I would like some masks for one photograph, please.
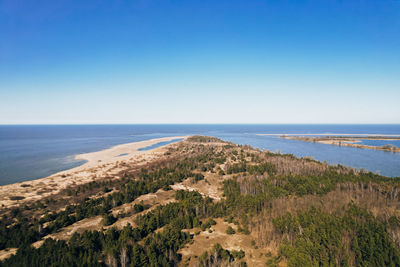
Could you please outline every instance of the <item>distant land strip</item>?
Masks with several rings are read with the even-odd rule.
[[[309,142],[327,144],[341,146],[353,147],[358,148],[379,150],[393,152],[400,152],[400,148],[396,146],[391,144],[387,144],[382,146],[376,146],[361,144],[355,144],[360,142],[360,140],[383,140],[387,141],[400,140],[400,138],[393,135],[381,135],[367,136],[363,134],[359,134],[356,136],[325,136],[321,137],[299,136],[294,136],[280,135],[280,138],[287,139]]]
[[[330,133],[284,133],[270,133],[266,134],[257,134],[255,135],[262,136],[331,136],[338,137],[347,136],[356,137],[360,136],[367,137],[394,137],[398,138],[395,140],[400,140],[400,134],[358,134],[342,133],[340,134]]]

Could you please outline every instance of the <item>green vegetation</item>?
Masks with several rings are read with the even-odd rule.
[[[216,230],[216,218],[224,218],[226,222],[235,224],[236,232],[230,225],[226,230],[226,234],[251,235],[253,249],[266,247],[273,240],[280,249],[267,254],[262,260],[269,266],[275,266],[284,259],[290,266],[400,266],[399,242],[400,230],[400,220],[396,211],[400,203],[400,179],[383,177],[369,172],[359,172],[340,166],[331,166],[309,159],[299,159],[291,155],[282,155],[258,151],[245,146],[238,146],[228,143],[221,145],[218,138],[195,136],[188,139],[184,145],[166,153],[169,158],[143,168],[121,173],[122,178],[106,182],[94,182],[68,189],[64,192],[73,200],[61,209],[50,209],[60,203],[55,200],[46,199],[23,207],[14,208],[2,214],[0,225],[0,249],[19,247],[17,254],[0,263],[1,266],[176,266],[181,260],[178,250],[194,240],[188,232],[181,230],[196,228],[195,235],[201,235],[199,230],[212,232]],[[175,202],[150,208],[142,202],[131,205],[132,210],[116,217],[112,215],[113,208],[135,201],[139,196],[156,192],[161,189],[172,190],[170,186],[188,179],[195,182],[203,180],[205,174],[210,172],[220,175],[230,175],[220,179],[224,197],[220,200],[214,200],[195,191],[175,191]],[[40,248],[33,248],[31,244],[80,220],[98,215],[102,216],[102,226],[110,226],[109,230],[89,231],[75,235],[68,241],[58,241],[48,238]],[[200,256],[198,260],[199,266],[247,266],[243,258],[249,259],[255,255],[246,255],[245,250],[229,251],[216,244],[213,248]],[[136,227],[127,226],[121,230],[111,227],[119,217],[136,215]],[[337,201],[348,197],[348,201]]]
[[[236,233],[234,229],[230,226],[229,225],[226,231],[227,234],[231,235]]]
[[[200,173],[196,173],[194,177],[195,182],[197,182],[201,180],[204,180],[204,175],[203,175]]]
[[[209,228],[213,225],[216,225],[215,219],[214,221],[212,218],[209,218],[206,222],[201,225],[202,232],[203,231],[204,231]]]
[[[127,226],[120,231],[112,228],[103,233],[99,231],[85,232],[81,235],[75,233],[69,243],[49,239],[38,249],[29,246],[22,246],[18,251],[17,255],[11,257],[0,264],[0,266],[44,266],[56,263],[62,266],[103,266],[107,264],[130,262],[132,266],[168,266],[175,265],[180,259],[177,250],[191,239],[188,233],[181,232],[182,229],[191,228],[201,225],[201,221],[196,215],[196,207],[201,206],[205,207],[211,203],[210,199],[201,197],[198,192],[178,191],[175,198],[181,201],[157,207],[156,209],[138,218],[138,228]],[[154,234],[154,230],[166,226],[160,233]],[[186,216],[180,216],[183,212]],[[142,239],[143,245],[139,244]],[[42,256],[46,259],[41,260]]]
[[[55,232],[60,228],[65,227],[83,219],[99,215],[105,215],[109,213],[110,209],[133,201],[139,196],[149,193],[154,193],[159,189],[164,188],[176,182],[180,182],[189,177],[194,176],[191,170],[196,168],[196,163],[197,158],[189,158],[169,168],[166,167],[150,172],[146,170],[142,170],[139,175],[138,180],[133,180],[134,177],[126,176],[123,184],[120,185],[120,191],[111,193],[106,197],[102,197],[94,199],[89,199],[77,205],[68,205],[63,211],[59,212],[48,213],[40,219],[35,219],[31,222],[26,218],[20,218],[20,209],[14,209],[11,215],[17,218],[17,223],[11,227],[7,227],[7,218],[0,220],[0,250],[9,247],[19,247],[28,245],[51,233]],[[111,218],[107,218],[102,221],[107,225],[112,223]],[[45,223],[49,223],[47,227],[42,227]],[[93,187],[94,183],[90,183],[89,188]]]
[[[18,247],[22,244],[30,244],[40,239],[42,234],[38,231],[39,227],[39,223],[33,224],[33,225],[25,221],[23,221],[13,225],[9,227],[3,223],[0,224],[0,249],[3,249],[11,247]]]
[[[264,163],[256,165],[250,165],[245,163],[247,162],[243,162],[235,164],[234,164],[228,167],[227,172],[227,174],[232,174],[244,172],[248,172],[249,174],[254,175],[259,174],[257,175],[262,175],[266,173],[272,175],[276,173],[276,168],[273,164],[269,163]]]
[[[387,227],[384,223],[378,223],[369,212],[355,205],[351,204],[348,208],[343,216],[338,216],[327,214],[315,208],[299,213],[296,217],[289,213],[273,220],[275,228],[283,234],[287,234],[288,237],[281,246],[279,253],[287,258],[289,266],[349,266],[351,262],[349,258],[350,254],[355,256],[355,261],[350,265],[363,266],[400,266],[400,257],[398,249],[395,248],[389,237]]]
[[[187,139],[187,140],[191,142],[207,143],[218,142],[224,142],[221,139],[213,137],[205,136],[192,136]]]
[[[242,261],[237,263],[239,264],[233,265],[234,261],[238,261],[244,257],[245,255],[244,251],[240,250],[241,251],[233,251],[231,252],[228,250],[223,249],[221,245],[217,243],[216,243],[209,252],[204,252],[199,258],[199,265],[202,266],[232,266],[230,265],[243,267],[247,266],[246,262]]]
[[[108,226],[113,224],[117,219],[111,214],[104,214],[102,219],[102,223],[104,226]]]

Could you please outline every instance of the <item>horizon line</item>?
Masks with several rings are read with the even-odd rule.
[[[0,123],[0,126],[50,126],[85,125],[400,125],[400,123],[247,123],[239,122],[237,123],[24,123],[16,124],[12,123],[10,124],[4,123]]]

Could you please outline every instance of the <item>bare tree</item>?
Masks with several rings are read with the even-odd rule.
[[[128,265],[129,261],[128,252],[127,254],[127,249],[124,245],[121,249],[120,253],[120,257],[121,267],[126,267]]]

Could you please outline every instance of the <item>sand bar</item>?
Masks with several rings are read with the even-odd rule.
[[[255,135],[262,136],[350,136],[348,137],[355,136],[366,136],[366,137],[370,136],[374,136],[379,137],[377,136],[388,137],[396,137],[400,138],[400,134],[393,135],[391,134],[362,134],[336,133],[296,133],[298,134],[293,133],[287,134],[289,133],[276,133],[272,134],[257,134]]]
[[[91,153],[79,154],[75,158],[81,160],[86,160],[87,162],[80,166],[51,175],[45,178],[38,179],[0,186],[0,209],[7,208],[29,202],[38,200],[49,195],[55,194],[72,185],[77,185],[87,183],[95,180],[100,177],[112,176],[122,170],[121,163],[126,162],[143,164],[160,156],[165,152],[165,148],[173,144],[168,144],[149,150],[140,151],[139,149],[144,148],[163,142],[171,141],[177,139],[184,139],[189,136],[173,136],[142,141],[118,145],[107,149]]]
[[[87,162],[82,165],[66,171],[60,172],[56,174],[67,174],[72,172],[89,168],[94,167],[105,164],[114,163],[120,161],[128,160],[134,156],[151,153],[154,149],[149,150],[141,151],[139,149],[154,145],[161,142],[171,141],[175,139],[185,139],[187,136],[176,136],[172,137],[167,137],[147,140],[138,142],[134,142],[125,144],[117,145],[108,149],[102,150],[100,151],[82,154],[78,154],[74,159],[81,160],[86,160]]]
[[[400,138],[381,136],[350,136],[346,137],[342,136],[325,136],[327,137],[315,136],[312,137],[308,136],[293,136],[281,135],[280,138],[294,140],[317,143],[332,145],[352,147],[357,148],[379,150],[391,152],[400,152],[400,148],[399,147],[388,144],[381,146],[375,146],[363,144],[362,145],[360,140],[377,140],[392,141],[396,140],[397,142]]]

